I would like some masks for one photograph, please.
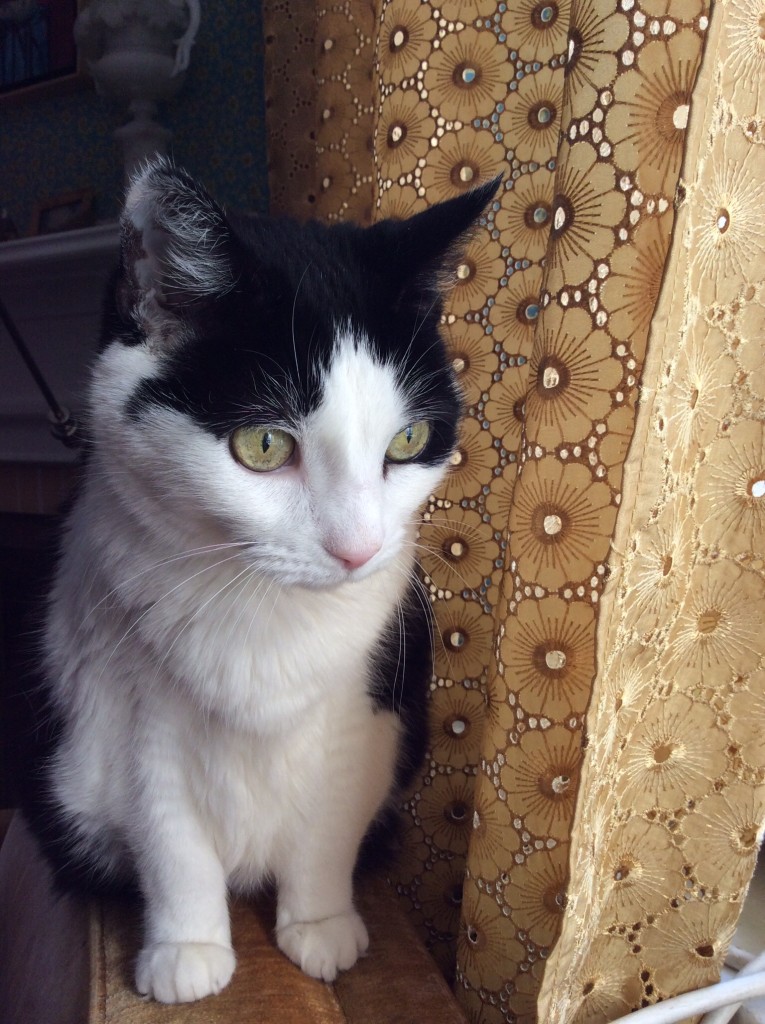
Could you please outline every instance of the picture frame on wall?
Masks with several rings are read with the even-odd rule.
[[[32,98],[66,93],[82,87],[90,80],[76,49],[73,28],[78,14],[87,5],[87,0],[0,0],[0,106],[14,105]]]
[[[92,189],[81,189],[40,202],[34,208],[30,230],[30,235],[41,235],[82,228],[91,226],[95,221],[94,193]]]

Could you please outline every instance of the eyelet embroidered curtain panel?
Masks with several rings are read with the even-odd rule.
[[[765,52],[760,0],[657,0],[348,0],[332,4],[265,2],[272,205],[276,211],[331,220],[402,217],[503,171],[504,186],[457,269],[444,324],[467,407],[459,445],[447,482],[426,508],[421,535],[422,579],[437,616],[430,747],[422,776],[404,803],[405,844],[393,881],[472,1022],[604,1022],[642,1005],[716,980],[753,871],[765,819]]]

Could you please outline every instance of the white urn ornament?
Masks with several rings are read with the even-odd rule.
[[[92,0],[78,15],[74,29],[76,43],[93,76],[98,93],[127,107],[132,118],[113,133],[122,146],[126,178],[130,177],[135,168],[153,155],[166,153],[171,132],[157,121],[158,104],[175,96],[182,86],[201,18],[200,0]]]

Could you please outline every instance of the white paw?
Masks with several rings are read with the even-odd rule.
[[[362,953],[366,952],[369,942],[367,931],[362,919],[355,911],[351,911],[314,922],[297,922],[277,929],[276,937],[279,948],[308,975],[329,982],[334,980],[338,971],[350,968]]]
[[[235,965],[235,957],[232,948],[210,943],[157,943],[143,949],[139,955],[136,971],[136,986],[139,993],[149,996],[162,1003],[190,1002],[221,991],[230,981]]]

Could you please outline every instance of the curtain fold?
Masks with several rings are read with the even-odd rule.
[[[631,440],[648,329],[664,271],[673,219],[673,205],[693,84],[703,45],[699,5],[660,21],[631,3],[574,0],[571,7],[560,130],[540,311],[529,363],[517,481],[512,494],[502,595],[495,614],[495,658],[486,683],[491,718],[483,734],[473,824],[479,842],[472,842],[468,853],[457,967],[458,992],[475,1021],[536,1017],[536,999],[567,903],[572,819],[579,795],[583,742],[595,669],[595,640],[600,600],[609,571],[608,554],[620,504],[624,455]],[[504,822],[499,856],[486,857],[479,837],[500,817]]]
[[[302,221],[314,215],[316,200],[316,16],[314,2],[302,4],[298,14],[290,0],[267,0],[263,4],[263,24],[265,51],[264,70],[264,84],[268,149],[268,179],[271,214],[290,215]]]
[[[459,446],[446,482],[424,511],[421,538],[422,584],[436,617],[428,760],[403,807],[406,837],[393,882],[472,1021],[603,1021],[709,978],[718,968],[762,838],[765,696],[762,534],[765,484],[763,346],[763,75],[765,60],[755,0],[718,2],[710,40],[707,0],[384,0],[303,6],[311,28],[298,74],[315,79],[312,185],[294,190],[300,216],[308,205],[324,219],[403,217],[503,171],[504,185],[457,268],[443,326],[466,401]],[[266,35],[291,5],[265,4]],[[291,146],[276,104],[273,144]],[[286,159],[272,157],[272,179]]]
[[[287,0],[266,0],[263,6],[264,27],[266,120],[269,143],[269,188],[271,213],[303,220],[314,217],[331,222],[346,219],[365,224],[371,221],[373,168],[372,148],[374,95],[372,81],[372,67],[376,30],[375,5],[371,2],[349,2],[324,5],[311,2],[296,4]]]
[[[365,225],[372,219],[373,144],[374,123],[373,119],[374,93],[372,79],[372,66],[376,33],[375,3],[361,2],[321,5],[317,7],[316,36],[317,64],[316,117],[317,197],[315,215],[329,222],[348,219]]]
[[[765,155],[757,138],[765,101],[765,66],[753,7],[729,0],[714,7],[703,66],[694,91],[672,252],[653,322],[642,384],[643,399],[626,467],[622,501],[609,563],[611,574],[600,608],[597,662],[578,808],[572,834],[571,877],[560,938],[548,964],[540,1001],[540,1019],[555,1023],[607,1020],[636,1006],[717,981],[755,863],[765,815],[765,674],[763,670],[765,498],[763,280],[765,273]]]

